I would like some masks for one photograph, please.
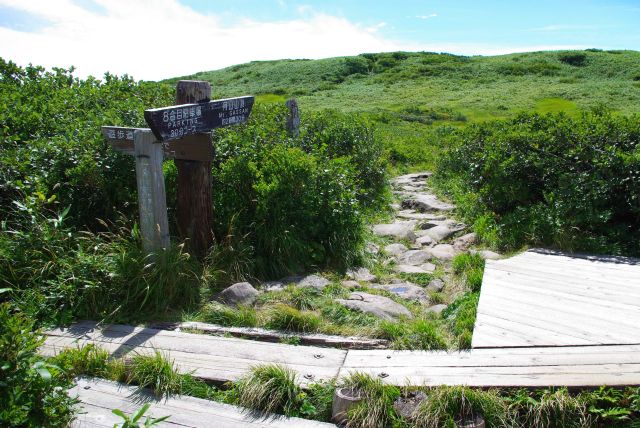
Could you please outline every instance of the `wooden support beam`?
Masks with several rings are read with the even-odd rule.
[[[179,237],[186,240],[189,251],[198,258],[204,258],[213,240],[212,223],[212,201],[211,197],[212,185],[211,161],[176,160],[175,161],[178,174],[177,181],[177,221]],[[185,81],[178,81],[176,92],[176,104],[183,104],[196,103],[210,100],[211,94],[211,88],[209,83],[204,81]],[[210,133],[192,135],[192,145],[205,147],[212,145]]]
[[[140,223],[143,247],[147,253],[154,253],[169,246],[170,242],[167,214],[165,185],[162,168],[163,154],[162,144],[157,142],[151,130],[134,130],[134,150],[136,166]]]

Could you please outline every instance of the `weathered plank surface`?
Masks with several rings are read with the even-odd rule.
[[[285,427],[319,428],[324,427],[335,427],[335,425],[297,418],[275,417],[266,418],[253,416],[244,409],[234,406],[186,396],[163,399],[158,399],[151,393],[144,391],[137,392],[137,388],[103,380],[80,378],[74,388],[69,391],[70,396],[77,396],[80,401],[81,412],[72,424],[75,428],[104,427],[112,428],[116,423],[121,423],[122,419],[113,414],[110,410],[119,409],[130,415],[147,402],[152,405],[145,415],[155,418],[171,415],[169,419],[159,424],[160,427],[205,427],[228,428],[260,427],[264,428]]]
[[[345,350],[260,342],[231,338],[227,338],[121,325],[111,325],[99,330],[94,322],[81,322],[67,329],[55,329],[46,332],[47,338],[40,352],[46,355],[54,355],[63,348],[80,346],[84,344],[93,343],[105,349],[115,356],[125,356],[132,352],[147,355],[152,354],[157,350],[165,354],[174,361],[179,370],[203,379],[218,382],[234,381],[246,374],[251,367],[260,364],[276,363],[288,366],[299,374],[299,380],[302,385],[336,377],[346,355]]]
[[[640,260],[628,258],[603,256],[570,255],[543,250],[531,250],[512,258],[494,261],[489,260],[486,264],[472,344],[473,348],[640,344]]]
[[[615,346],[559,347],[484,349],[475,349],[465,352],[350,350],[340,372],[341,377],[353,372],[362,372],[381,377],[386,383],[398,385],[464,385],[482,387],[507,387],[511,386],[532,387],[559,386],[582,387],[604,385],[620,386],[640,384],[640,346],[636,345]]]
[[[274,342],[280,342],[286,338],[298,338],[301,344],[306,345],[329,347],[334,347],[344,349],[385,349],[389,347],[389,341],[383,339],[379,339],[362,337],[350,337],[333,335],[315,334],[293,334],[260,328],[238,327],[226,327],[213,324],[198,322],[181,322],[177,323],[160,323],[152,327],[157,328],[178,331],[186,330],[193,331],[200,331],[207,334],[224,335]]]

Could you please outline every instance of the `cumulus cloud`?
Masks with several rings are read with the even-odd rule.
[[[428,19],[434,18],[438,16],[438,14],[436,13],[430,13],[432,14],[424,15],[417,15],[416,18],[425,20]]]
[[[268,22],[247,18],[227,23],[219,16],[201,13],[183,5],[177,0],[94,0],[95,7],[83,7],[71,0],[0,0],[0,6],[12,8],[47,24],[27,32],[0,26],[0,56],[23,65],[31,63],[48,67],[77,66],[77,75],[101,77],[106,71],[116,74],[129,74],[139,79],[154,80],[185,75],[251,61],[287,58],[307,58],[312,59],[359,54],[363,52],[408,51],[428,51],[487,55],[535,50],[584,48],[581,46],[502,46],[460,43],[419,43],[394,41],[383,37],[381,30],[388,24],[381,22],[372,26],[363,26],[343,18],[315,12],[307,7],[297,19]]]
[[[308,17],[278,22],[262,22],[247,18],[228,26],[217,16],[200,13],[173,0],[95,0],[102,10],[91,10],[78,6],[70,0],[0,0],[0,5],[17,9],[45,20],[48,24],[43,28],[29,32],[0,27],[0,55],[24,65],[31,62],[49,67],[75,65],[79,75],[101,76],[106,71],[118,74],[127,73],[137,78],[152,80],[188,74],[255,60],[264,60],[284,58],[320,58],[369,52],[414,49],[418,47],[386,40],[375,33],[385,25],[365,27],[341,18],[311,11]]]

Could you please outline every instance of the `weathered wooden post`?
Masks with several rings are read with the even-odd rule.
[[[169,246],[170,242],[166,203],[166,196],[164,178],[162,169],[163,155],[163,149],[150,130],[139,129],[134,131],[134,151],[136,166],[140,225],[143,247],[146,253],[153,253]]]
[[[211,198],[212,182],[211,160],[206,161],[188,160],[176,160],[175,164],[177,169],[177,218],[178,232],[181,238],[187,240],[188,249],[199,258],[204,257],[212,242],[212,202]],[[204,81],[190,81],[184,80],[178,82],[176,89],[176,104],[189,104],[209,101],[211,97],[211,88],[209,83]],[[210,133],[193,134],[192,146],[212,146]]]
[[[299,137],[300,118],[298,106],[296,100],[292,98],[292,99],[287,100],[285,104],[289,111],[287,118],[286,128],[290,136],[295,137]]]

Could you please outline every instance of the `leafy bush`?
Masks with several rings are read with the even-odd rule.
[[[42,426],[55,427],[67,427],[73,416],[72,406],[74,401],[67,396],[66,389],[72,385],[58,367],[47,363],[37,355],[37,349],[44,340],[34,330],[34,323],[21,313],[14,312],[8,303],[1,303],[0,308],[0,425],[5,426],[38,427]]]
[[[454,198],[462,215],[472,222],[482,238],[505,249],[517,249],[524,245],[543,245],[564,249],[634,255],[640,255],[640,198],[636,197],[640,184],[640,116],[615,116],[604,111],[583,114],[578,120],[562,115],[543,116],[523,114],[515,119],[472,126],[461,132],[459,141],[443,155],[436,178],[438,186]]]
[[[217,161],[214,167],[214,217],[217,223],[215,233],[218,240],[227,240],[229,231],[243,238],[252,249],[252,273],[261,277],[275,277],[314,266],[327,266],[344,267],[357,259],[360,255],[363,242],[363,210],[365,206],[377,206],[385,193],[386,187],[381,147],[373,138],[365,123],[336,114],[320,115],[304,120],[299,138],[291,138],[286,133],[284,125],[286,112],[283,107],[271,106],[264,109],[256,108],[248,124],[216,133]]]
[[[585,52],[575,51],[570,52],[564,52],[559,54],[558,59],[562,62],[574,66],[582,66],[586,64],[587,59],[587,55]]]

